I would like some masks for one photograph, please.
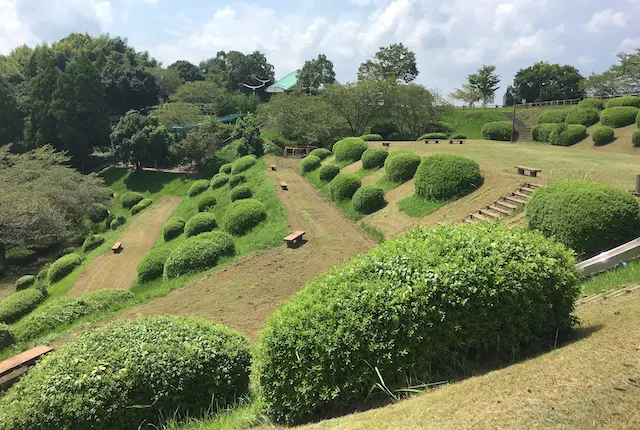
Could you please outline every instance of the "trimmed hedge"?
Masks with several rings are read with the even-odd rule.
[[[142,200],[145,198],[142,194],[135,192],[125,192],[122,196],[121,203],[123,208],[128,209],[132,208],[134,206]]]
[[[47,292],[45,288],[29,288],[24,290],[18,291],[12,294],[0,302],[0,323],[4,323],[8,324],[13,323],[32,311],[47,298]]]
[[[589,109],[602,110],[605,108],[605,104],[603,100],[594,98],[588,98],[583,100],[578,103],[578,108],[581,109]]]
[[[36,277],[33,275],[25,275],[16,280],[15,285],[17,291],[23,290],[28,288],[34,285],[36,281]]]
[[[123,215],[117,215],[110,223],[110,229],[115,230],[126,223],[126,217]]]
[[[356,211],[365,214],[370,214],[384,207],[386,203],[384,196],[384,190],[380,187],[376,185],[365,185],[358,189],[353,196],[353,206]]]
[[[640,230],[640,204],[632,195],[611,185],[577,180],[568,180],[555,182],[535,192],[526,207],[526,214],[530,227],[540,231],[547,236],[552,236],[581,254],[590,255],[613,248],[637,237]]]
[[[240,173],[245,171],[257,163],[257,157],[254,155],[246,155],[234,161],[232,165],[232,174]]]
[[[42,284],[46,284],[48,280],[47,278],[50,265],[51,264],[45,264],[41,269],[36,276],[36,280],[37,282]]]
[[[333,147],[333,152],[336,161],[349,161],[354,162],[360,160],[363,153],[368,147],[367,143],[359,137],[348,137],[335,143]]]
[[[214,213],[202,212],[196,214],[189,219],[186,224],[184,231],[187,238],[198,235],[202,233],[209,232],[217,228],[218,225]]]
[[[144,255],[138,264],[136,269],[138,282],[142,283],[157,279],[162,277],[164,269],[164,266],[171,253],[171,250],[167,248],[159,248],[157,249],[153,249]]]
[[[308,154],[318,157],[321,161],[327,158],[331,155],[331,151],[329,149],[325,148],[317,148],[313,150]]]
[[[11,327],[3,323],[0,323],[0,350],[1,350],[10,346],[15,342],[15,336]]]
[[[343,173],[336,176],[329,184],[329,191],[332,200],[337,201],[349,200],[361,186],[361,180],[354,174]]]
[[[98,223],[106,220],[109,215],[108,208],[104,205],[99,203],[95,203],[90,206],[88,213],[88,216],[91,221],[95,223]]]
[[[448,138],[448,134],[444,133],[437,132],[434,132],[430,133],[426,133],[420,136],[417,140],[420,141],[430,139],[443,139],[443,140]]]
[[[360,136],[360,140],[361,139],[365,141],[381,141],[384,139],[383,138],[380,134],[376,134],[372,133],[373,134],[367,134]]]
[[[389,154],[389,152],[384,148],[367,148],[362,155],[361,159],[363,168],[368,170],[382,168]]]
[[[200,212],[204,212],[208,211],[213,208],[217,204],[217,200],[215,196],[210,194],[203,196],[198,202],[198,211]]]
[[[188,191],[188,196],[191,197],[197,196],[207,190],[210,186],[210,181],[204,180],[196,180],[191,186]]]
[[[246,182],[246,178],[244,174],[233,174],[229,179],[229,186],[230,188],[234,188],[242,183]]]
[[[230,176],[226,174],[222,173],[219,173],[214,176],[211,180],[211,181],[210,185],[212,189],[216,189],[221,187],[228,183]]]
[[[299,171],[301,175],[304,175],[319,168],[321,165],[321,159],[314,155],[308,155],[301,160],[299,167]]]
[[[224,256],[231,256],[235,254],[235,247],[232,237],[226,233],[218,231],[204,233],[187,240],[172,252],[165,264],[164,271],[165,278],[174,278],[179,276],[197,272],[201,272],[216,266],[220,258]]]
[[[422,382],[454,379],[497,361],[509,362],[541,347],[553,347],[556,336],[563,338],[577,321],[571,314],[580,291],[574,256],[564,246],[535,232],[484,223],[417,228],[396,239],[388,241],[336,269],[311,281],[269,318],[257,348],[255,369],[264,398],[266,413],[275,420],[291,423],[323,417],[362,404],[382,378],[389,389],[406,386],[407,380],[418,375]]]
[[[615,138],[614,130],[610,127],[604,126],[598,126],[593,129],[591,133],[591,137],[595,145],[605,145],[612,142]]]
[[[570,111],[567,115],[565,121],[568,124],[579,124],[584,125],[588,127],[599,122],[599,111],[594,109],[575,109],[577,110]]]
[[[634,147],[640,147],[640,130],[637,130],[633,132],[632,137],[632,143]]]
[[[85,240],[82,246],[82,249],[83,253],[87,253],[103,244],[105,242],[105,238],[103,236],[99,235],[89,235]]]
[[[226,231],[236,235],[244,235],[249,231],[267,218],[266,206],[261,202],[255,199],[250,198],[235,201],[228,207],[224,220],[224,227]]]
[[[131,321],[116,321],[83,335],[73,343],[61,347],[39,363],[0,399],[0,418],[3,428],[22,429],[48,428],[53,429],[136,429],[146,427],[161,428],[163,418],[185,419],[189,415],[198,416],[217,412],[217,408],[229,408],[239,399],[248,394],[249,374],[251,362],[250,346],[246,338],[235,330],[197,318],[160,316],[141,318]]]
[[[326,182],[330,182],[332,180],[340,173],[340,169],[338,166],[331,164],[320,167],[319,176],[319,177],[322,181]]]
[[[479,166],[473,159],[453,154],[435,154],[424,159],[419,166],[415,176],[415,189],[416,195],[429,200],[441,200],[464,195],[475,190],[482,185],[483,180]]]
[[[513,124],[509,121],[499,121],[495,122],[490,122],[484,125],[482,131],[483,137],[488,140],[505,141],[510,141],[512,136],[512,132]]]
[[[137,204],[131,208],[131,215],[135,215],[141,212],[145,209],[149,207],[153,202],[153,200],[149,199],[143,199]]]
[[[600,115],[600,121],[602,125],[609,126],[613,128],[618,128],[630,125],[634,123],[639,112],[638,108],[631,106],[624,106],[620,107],[614,107],[603,110]]]
[[[163,237],[165,241],[169,241],[181,235],[183,232],[186,224],[184,220],[180,218],[172,218],[167,221],[163,227]]]
[[[408,181],[413,178],[417,169],[421,162],[421,158],[416,153],[405,150],[391,152],[385,161],[384,168],[385,166],[385,176],[392,181],[397,183]]]
[[[50,283],[54,283],[62,279],[72,272],[76,267],[80,265],[82,260],[80,255],[73,253],[64,256],[60,258],[53,263],[49,269],[48,274],[48,280]]]
[[[230,196],[231,201],[233,202],[237,200],[246,199],[253,197],[253,193],[249,187],[245,185],[243,185],[235,188],[231,191]]]
[[[554,123],[545,123],[541,124],[538,124],[533,127],[531,131],[532,137],[534,141],[540,142],[544,142],[548,143],[549,141],[551,132],[557,129],[561,125]]]
[[[224,174],[230,174],[232,170],[232,163],[228,163],[221,165],[219,169],[219,173]]]
[[[640,108],[640,97],[636,96],[625,96],[621,97],[615,98],[609,100],[606,104],[607,109],[615,107],[630,106]]]
[[[456,133],[451,136],[451,139],[467,139],[467,136],[465,134],[461,133]]]
[[[568,110],[550,110],[544,112],[539,116],[537,120],[537,124],[548,123],[564,123],[570,111]]]
[[[549,134],[549,143],[558,146],[571,146],[583,140],[588,136],[586,126],[578,124],[559,124],[558,127]]]

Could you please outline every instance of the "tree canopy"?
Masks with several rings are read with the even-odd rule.
[[[333,63],[323,54],[319,54],[317,59],[306,61],[297,77],[297,83],[304,91],[316,91],[323,87],[327,87],[335,82],[335,73],[333,67]]]
[[[490,103],[493,103],[495,99],[495,92],[499,87],[500,77],[495,73],[496,67],[492,65],[482,65],[477,72],[468,76],[469,87],[474,90],[479,94],[484,108]]]
[[[617,55],[618,63],[613,65],[603,73],[590,75],[585,84],[585,87],[591,96],[612,96],[620,94],[632,93],[636,93],[640,92],[640,48],[634,52],[628,53],[620,53]]]
[[[118,160],[126,164],[134,164],[138,170],[143,166],[159,167],[168,158],[170,145],[173,141],[173,137],[166,127],[158,124],[158,120],[153,117],[141,115],[135,111],[129,111],[119,121],[110,136],[112,149]]]
[[[200,81],[205,79],[204,75],[199,67],[187,61],[183,60],[179,60],[172,64],[167,68],[170,70],[175,70],[183,81],[187,82]]]
[[[528,102],[535,102],[579,98],[583,96],[582,86],[584,78],[575,67],[568,65],[551,64],[547,62],[537,62],[532,66],[518,71],[515,77],[514,83],[515,93],[518,100],[524,99]]]
[[[2,145],[16,141],[22,137],[23,128],[24,126],[22,113],[19,108],[17,101],[9,86],[0,75],[0,145]]]
[[[397,44],[393,44],[387,47],[381,47],[372,60],[368,60],[360,65],[358,73],[358,80],[370,79],[375,80],[392,80],[398,82],[409,83],[416,79],[419,73],[417,68],[415,53],[406,48],[402,43]]]
[[[213,81],[220,87],[230,91],[242,90],[246,92],[253,92],[245,84],[253,86],[261,85],[263,81],[273,82],[274,78],[274,67],[268,63],[264,54],[260,52],[256,51],[248,55],[246,55],[238,51],[228,51],[230,52],[219,51],[215,57],[205,60],[200,63],[200,67],[207,79]],[[263,93],[266,86],[265,84],[256,92]]]

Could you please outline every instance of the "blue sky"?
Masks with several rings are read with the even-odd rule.
[[[416,53],[420,72],[417,82],[446,94],[465,81],[466,76],[483,64],[495,64],[502,79],[500,97],[517,70],[540,60],[576,65],[583,75],[604,70],[614,63],[616,52],[640,49],[640,36],[636,23],[640,21],[640,0],[417,0],[340,0],[264,1],[86,0],[0,0],[0,53],[8,53],[14,46],[55,40],[73,31],[94,34],[105,32],[126,37],[136,49],[147,50],[166,65],[178,59],[185,59],[197,63],[221,50],[263,51],[276,70],[276,77],[281,77],[322,52],[334,62],[338,80],[344,82],[355,79],[359,64],[374,54],[378,47],[401,41]]]

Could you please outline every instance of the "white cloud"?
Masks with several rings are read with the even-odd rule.
[[[640,48],[640,38],[625,38],[620,44],[618,47],[617,52],[630,52]]]
[[[625,28],[627,24],[627,16],[622,12],[616,12],[609,8],[608,8],[601,11],[594,13],[586,25],[587,30],[592,33],[596,33],[613,28]]]
[[[577,63],[584,66],[592,64],[595,60],[596,59],[592,56],[590,55],[587,55],[583,56],[579,56],[576,61],[579,62]]]

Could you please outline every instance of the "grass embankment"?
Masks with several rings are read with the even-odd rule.
[[[443,121],[447,123],[453,128],[452,134],[462,133],[469,139],[483,139],[482,131],[483,126],[487,123],[497,121],[503,121],[508,119],[504,114],[502,109],[490,108],[455,108],[452,114]]]
[[[443,200],[439,201],[433,200],[427,200],[421,197],[415,195],[411,195],[400,200],[398,203],[399,210],[412,217],[421,218],[434,212],[450,202],[449,200]]]

